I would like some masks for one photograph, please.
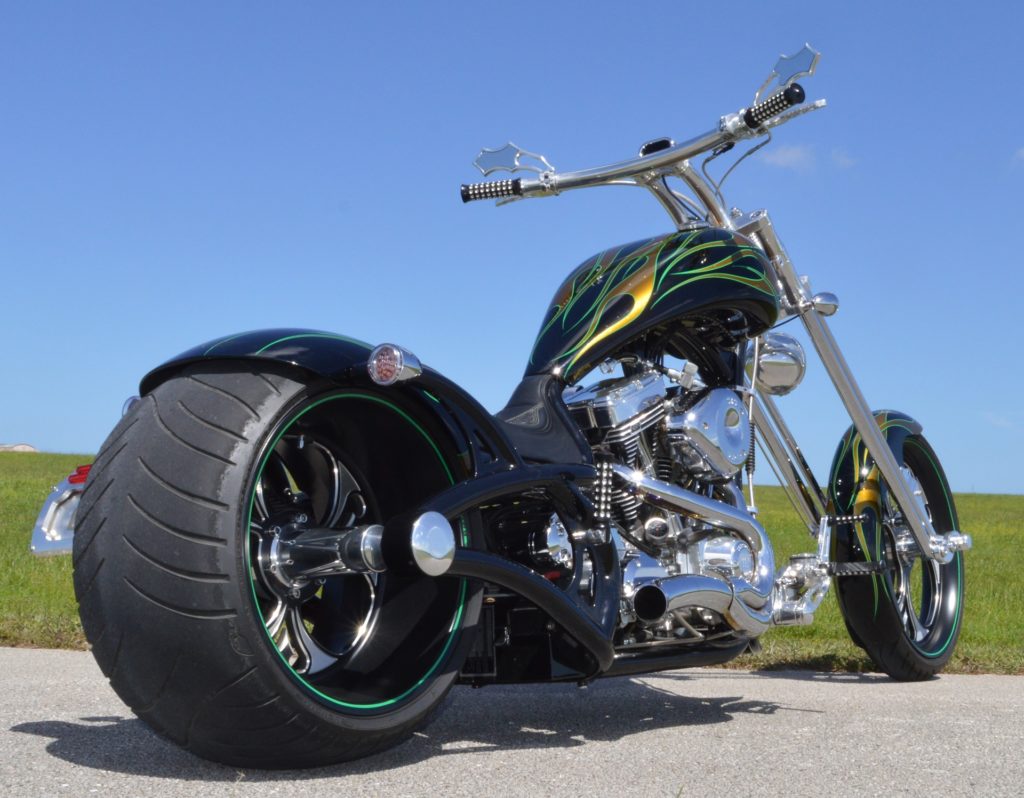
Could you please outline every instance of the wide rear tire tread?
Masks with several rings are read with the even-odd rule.
[[[269,768],[317,766],[364,756],[388,747],[409,734],[428,715],[429,709],[369,724],[348,718],[310,697],[283,668],[266,637],[248,585],[248,569],[239,540],[241,501],[258,446],[270,424],[308,387],[289,373],[240,369],[229,370],[199,365],[164,383],[136,403],[111,434],[91,470],[78,512],[79,522],[74,541],[74,585],[83,627],[99,666],[125,704],[158,732],[200,756],[235,766]]]

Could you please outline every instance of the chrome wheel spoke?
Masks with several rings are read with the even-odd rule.
[[[896,557],[893,586],[895,591],[895,602],[900,621],[906,631],[916,639],[916,633],[913,627],[914,610],[910,580],[913,565],[897,554]]]
[[[302,618],[300,606],[290,606],[285,614],[284,624],[286,629],[289,646],[296,659],[292,664],[296,671],[305,675],[313,675],[333,665],[336,661],[336,657],[321,647],[309,633]]]
[[[900,575],[900,592],[901,598],[907,606],[913,607],[911,578],[913,563],[911,562],[900,561],[899,565]]]
[[[894,584],[896,608],[901,622],[905,629],[910,629],[910,623],[909,617],[913,612],[912,604],[910,600],[908,583],[909,575],[909,570],[903,562],[897,559]]]
[[[314,442],[314,446],[326,463],[330,478],[327,488],[327,504],[322,514],[321,523],[327,528],[333,527],[337,522],[343,508],[344,499],[343,494],[343,470],[339,466],[337,460],[327,448],[318,442]]]
[[[912,573],[913,562],[902,564],[902,576],[904,600],[904,623],[913,640],[918,641],[922,640],[927,634],[927,629],[921,624],[913,596]]]
[[[890,492],[886,491],[883,503],[886,528],[890,537],[895,568],[892,573],[895,605],[906,634],[915,644],[923,641],[929,634],[937,616],[941,590],[941,571],[935,562],[923,558],[906,524],[899,506],[894,501]],[[920,483],[912,469],[904,465],[902,471],[925,515],[932,521],[932,514]],[[918,575],[919,585],[915,587],[914,580],[915,574],[914,569],[917,562],[924,570]]]
[[[927,630],[921,624],[916,612],[911,604],[908,601],[907,618],[909,622],[909,626],[908,631],[910,631],[913,640],[917,642],[923,639],[927,634]]]
[[[257,482],[255,494],[255,507],[256,513],[261,521],[265,521],[269,516],[269,511],[268,511],[264,495],[262,480]]]
[[[938,616],[942,595],[943,583],[941,566],[932,560],[924,564],[926,569],[925,573],[926,577],[930,574],[930,581],[922,597],[922,604],[921,611],[924,618],[924,624],[930,628],[935,622]],[[927,600],[927,606],[923,605]]]
[[[284,626],[287,609],[287,606],[284,601],[278,600],[266,615],[265,620],[265,624],[269,635],[276,643],[281,635],[282,630]]]
[[[359,487],[353,476],[342,466],[326,447],[316,442],[315,445],[328,463],[332,476],[332,484],[330,490],[330,500],[324,514],[322,525],[331,528],[339,525],[343,528],[351,526],[365,514],[365,504],[358,503],[354,512],[351,508],[343,519],[343,513],[349,507],[350,501],[354,495],[359,493]]]
[[[361,496],[359,483],[328,446],[305,434],[283,437],[276,446],[254,491],[250,529],[250,553],[254,586],[266,631],[288,665],[303,676],[315,675],[336,664],[343,653],[347,653],[369,633],[379,608],[374,599],[374,578],[367,579],[367,588],[351,597],[333,592],[347,605],[351,600],[358,603],[344,612],[332,604],[326,604],[317,583],[331,577],[330,570],[312,563],[308,572],[292,564],[289,544],[301,536],[305,525],[335,530],[339,540],[356,520],[366,515],[366,505]]]

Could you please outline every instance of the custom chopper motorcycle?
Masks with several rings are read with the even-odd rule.
[[[66,549],[73,531],[74,584],[86,637],[118,695],[157,731],[203,757],[240,766],[302,768],[364,756],[395,744],[424,721],[453,685],[569,681],[721,663],[749,650],[772,625],[807,624],[832,584],[851,635],[880,669],[899,680],[923,680],[943,668],[962,626],[965,548],[947,479],[918,422],[901,412],[871,412],[826,324],[839,302],[798,277],[766,213],[730,211],[706,164],[748,140],[755,150],[769,141],[772,129],[812,109],[796,79],[813,73],[819,56],[808,47],[780,61],[749,107],[723,117],[713,130],[680,144],[664,138],[644,144],[636,159],[567,174],[514,145],[481,152],[476,163],[485,176],[500,169],[522,176],[462,186],[462,199],[511,201],[607,184],[647,188],[668,213],[675,229],[665,235],[605,250],[581,263],[555,292],[520,382],[505,408],[493,416],[459,387],[393,343],[374,347],[341,335],[294,329],[261,330],[218,339],[182,353],[149,373],[94,462],[57,488],[40,515],[34,549]],[[802,345],[775,326],[799,317],[852,419],[822,488],[772,399],[798,387],[806,366]],[[754,504],[754,444],[766,455],[816,544],[778,568]]]

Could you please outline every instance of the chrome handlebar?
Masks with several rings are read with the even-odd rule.
[[[750,108],[722,117],[718,128],[685,142],[671,146],[654,153],[606,166],[564,173],[544,172],[536,179],[521,179],[520,184],[520,197],[555,195],[563,191],[622,181],[649,183],[653,178],[670,171],[680,163],[724,145],[766,133],[765,123],[774,120],[791,107],[803,102],[805,95],[803,90],[797,83],[792,85]],[[776,125],[789,120],[777,119]],[[640,182],[634,179],[639,176],[645,176]]]
[[[544,173],[537,179],[522,179],[521,188],[523,197],[555,195],[563,191],[600,185],[633,178],[648,173],[653,176],[672,168],[684,161],[734,140],[733,136],[723,125],[718,128],[688,141],[667,148],[656,153],[605,166],[563,173]]]
[[[551,196],[570,190],[608,184],[638,186],[650,189],[681,230],[695,221],[694,204],[671,189],[665,181],[670,177],[681,178],[693,191],[698,203],[706,209],[705,221],[724,227],[732,226],[719,185],[711,184],[688,163],[690,159],[705,153],[726,150],[740,140],[768,135],[769,130],[801,114],[825,106],[823,99],[801,110],[792,107],[804,101],[804,90],[792,82],[765,100],[721,118],[718,127],[685,142],[669,145],[628,160],[604,166],[564,173],[556,172],[545,159],[522,150],[510,143],[499,150],[483,150],[476,164],[486,174],[499,169],[516,172],[523,168],[537,173],[537,178],[518,178],[461,185],[462,202],[483,199],[497,199],[499,203],[521,198]],[[542,166],[523,166],[519,158],[527,156],[541,162]],[[513,160],[499,165],[494,163],[494,155],[501,153]],[[484,154],[489,156],[486,168],[480,163]]]

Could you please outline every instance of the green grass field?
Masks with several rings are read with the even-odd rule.
[[[79,626],[71,582],[71,557],[35,558],[28,550],[29,536],[42,503],[51,488],[79,464],[91,461],[91,456],[12,453],[0,453],[0,645],[71,648],[85,648],[85,642]],[[956,497],[962,528],[974,536],[974,548],[966,557],[965,621],[959,645],[947,672],[1024,674],[1024,573],[1014,553],[1024,522],[1024,496],[963,494]],[[825,670],[871,670],[871,662],[849,640],[833,597],[829,595],[810,627],[772,629],[761,638],[764,649],[759,655],[745,655],[731,663],[742,668],[803,668]],[[761,519],[775,544],[778,562],[785,562],[790,554],[813,549],[811,538],[802,529],[780,488],[761,488],[758,492]]]

